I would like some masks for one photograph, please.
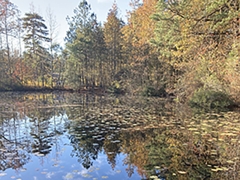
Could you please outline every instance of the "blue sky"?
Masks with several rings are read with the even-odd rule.
[[[54,16],[56,16],[56,20],[58,23],[58,42],[59,40],[61,44],[65,36],[68,29],[68,25],[66,21],[66,17],[68,16],[72,17],[74,8],[76,8],[79,4],[81,0],[9,0],[13,3],[19,7],[17,8],[21,11],[22,17],[25,13],[30,11],[30,6],[31,2],[35,7],[35,11],[37,12],[46,19],[46,12],[49,7],[53,13]],[[92,11],[96,13],[99,21],[103,22],[105,21],[110,8],[111,8],[114,1],[115,0],[88,0],[88,2],[91,6],[92,7]],[[124,20],[126,20],[126,11],[130,8],[129,5],[130,0],[117,0],[117,4],[119,8],[120,16]]]

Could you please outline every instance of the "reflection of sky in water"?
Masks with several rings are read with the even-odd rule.
[[[158,99],[145,99],[144,101],[127,97],[119,100],[112,98],[101,98],[87,95],[81,96],[69,94],[71,99],[60,101],[55,104],[46,105],[46,97],[43,102],[30,99],[26,104],[20,104],[18,109],[16,103],[8,107],[0,102],[0,180],[43,180],[47,179],[62,180],[78,180],[89,179],[93,180],[106,179],[114,180],[137,179],[142,179],[141,175],[151,179],[158,177],[162,179],[225,179],[239,179],[239,154],[239,138],[240,116],[238,112],[215,114],[209,114],[191,117],[185,116],[181,108],[174,109],[176,105],[166,104],[171,109],[165,108],[165,102]]]
[[[78,180],[85,179],[112,179],[116,180],[135,179],[141,179],[137,172],[136,172],[129,178],[125,170],[127,167],[123,165],[123,161],[125,156],[121,154],[116,156],[116,165],[113,170],[107,159],[105,152],[100,152],[97,159],[93,162],[93,166],[86,170],[77,160],[77,158],[70,156],[73,149],[67,136],[69,134],[65,133],[63,135],[59,135],[54,137],[54,143],[51,149],[51,152],[45,156],[42,157],[36,156],[40,154],[30,154],[30,161],[20,169],[16,170],[8,169],[4,172],[0,172],[0,180],[18,179],[19,180],[35,180],[52,179],[61,180],[59,179],[67,180],[74,179]],[[47,131],[52,131],[54,126],[61,129],[64,128],[63,124],[67,118],[66,114],[54,116],[47,121],[52,125]],[[25,135],[30,133],[31,125],[33,123],[30,118],[26,117],[24,121],[28,123],[19,124],[19,134],[22,139]],[[9,122],[13,122],[12,118]]]

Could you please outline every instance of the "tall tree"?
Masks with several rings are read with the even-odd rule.
[[[94,73],[96,80],[96,85],[99,86],[101,87],[99,88],[104,88],[106,87],[108,83],[106,79],[108,71],[103,67],[106,67],[108,63],[106,60],[107,53],[106,44],[104,40],[104,33],[101,24],[95,24],[92,34],[93,46],[93,52],[92,57],[94,61],[95,67],[95,73]]]
[[[26,48],[25,57],[26,61],[28,61],[28,65],[32,72],[31,76],[33,75],[34,77],[34,81],[37,82],[37,85],[40,86],[40,78],[41,80],[42,86],[44,86],[46,81],[46,76],[49,71],[49,53],[48,53],[46,48],[45,47],[45,43],[50,41],[51,40],[47,37],[48,35],[48,31],[47,27],[44,22],[46,21],[38,14],[34,12],[30,13],[26,13],[24,18],[23,19],[23,27],[25,30],[25,35],[23,39],[25,44],[25,50]]]
[[[82,0],[79,5],[74,11],[75,15],[71,18],[68,17],[67,19],[69,26],[69,30],[65,39],[67,41],[66,45],[69,53],[68,66],[68,71],[67,73],[69,86],[70,85],[75,88],[81,88],[85,87],[87,88],[92,87],[96,85],[95,78],[96,73],[95,72],[96,64],[96,60],[92,57],[96,57],[94,51],[96,44],[94,44],[96,41],[94,33],[100,32],[98,28],[97,18],[95,14],[91,12],[91,8],[87,1]]]
[[[5,36],[4,40],[5,44],[5,50],[7,55],[6,57],[7,61],[6,65],[7,72],[6,70],[7,75],[10,80],[10,83],[13,83],[12,82],[13,76],[12,78],[13,72],[13,63],[11,57],[10,44],[9,39],[10,41],[10,37],[17,37],[17,31],[20,19],[20,12],[17,7],[17,6],[12,3],[8,0],[0,0],[0,34]],[[5,72],[4,68],[3,71],[4,72]]]
[[[156,8],[157,0],[145,0],[141,3],[137,0],[132,0],[130,4],[132,11],[128,12],[128,21],[127,25],[123,27],[122,31],[124,42],[123,40],[124,57],[125,61],[128,61],[128,67],[130,72],[129,77],[127,80],[127,86],[129,89],[129,91],[148,91],[148,89],[156,89],[157,92],[160,89],[164,89],[166,84],[167,68],[163,62],[158,59],[158,53],[156,48],[152,45],[150,41],[154,36],[154,32],[156,23],[150,17],[156,12]]]
[[[122,20],[118,17],[118,8],[116,2],[116,0],[113,5],[108,14],[107,21],[108,22],[104,23],[104,39],[106,44],[108,55],[107,59],[108,59],[110,73],[109,80],[110,82],[114,80],[114,75],[118,73],[118,71],[120,71],[122,65],[121,61],[122,57],[122,34],[121,29],[123,28],[124,24]]]
[[[59,57],[58,51],[60,50],[60,45],[57,41],[57,31],[58,25],[56,19],[56,18],[53,14],[52,9],[51,11],[50,7],[49,7],[46,12],[47,13],[46,17],[48,25],[49,30],[50,46],[49,48],[51,57],[50,58],[51,79],[50,82],[52,89],[54,85],[54,81],[60,82],[60,75],[58,70],[58,72],[54,72],[54,67]],[[55,76],[57,77],[54,77]]]
[[[194,0],[178,1],[166,1],[162,0],[157,2],[158,12],[153,16],[157,23],[155,34],[154,42],[160,50],[160,58],[171,64],[175,69],[183,73],[179,79],[180,84],[178,84],[178,94],[186,99],[194,92],[200,88],[202,88],[225,92],[229,90],[227,79],[229,79],[226,72],[229,72],[226,67],[234,61],[227,61],[231,55],[231,52],[234,52],[236,58],[237,53],[235,48],[240,45],[234,40],[239,38],[239,31],[237,27],[239,28],[239,1],[235,0],[230,1],[224,0],[219,1],[215,0],[207,1]],[[234,82],[238,84],[240,82]]]

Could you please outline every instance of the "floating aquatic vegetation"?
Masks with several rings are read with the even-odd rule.
[[[191,179],[199,177],[217,179],[221,174],[224,179],[229,179],[233,171],[233,167],[238,168],[240,163],[238,159],[234,159],[238,156],[240,141],[240,114],[235,112],[215,114],[217,113],[212,113],[184,117],[185,111],[180,111],[176,109],[164,109],[165,104],[159,99],[155,99],[139,100],[126,97],[119,98],[118,104],[114,104],[115,98],[102,97],[99,101],[91,97],[89,102],[79,96],[69,95],[74,99],[66,101],[62,104],[51,104],[46,107],[40,102],[24,102],[32,105],[24,105],[25,109],[21,108],[15,109],[10,105],[4,110],[10,112],[1,117],[10,117],[2,120],[1,131],[1,135],[7,139],[0,139],[3,144],[0,148],[0,154],[5,156],[3,160],[13,161],[12,167],[20,161],[22,166],[28,163],[27,155],[31,151],[33,156],[28,157],[42,162],[47,164],[48,158],[54,153],[56,161],[49,163],[52,169],[46,170],[41,170],[44,176],[52,177],[56,171],[60,171],[65,175],[60,177],[66,179],[89,178],[94,179],[97,171],[101,179],[106,172],[101,168],[93,168],[96,162],[103,162],[103,159],[99,158],[100,154],[104,154],[104,159],[112,166],[120,170],[112,170],[114,174],[119,176],[125,173],[126,167],[129,167],[129,173],[135,168],[149,179],[162,179],[184,177]],[[78,161],[79,169],[68,165],[71,160]],[[118,162],[115,158],[124,155],[125,159]],[[71,154],[64,161],[56,160],[63,158],[67,153]],[[26,156],[13,157],[21,152],[25,152]],[[81,168],[89,169],[83,173],[81,172]],[[114,179],[112,175],[107,174],[109,179]],[[19,171],[24,174],[28,172],[27,168],[25,172]],[[18,110],[23,111],[17,115]],[[14,148],[16,154],[12,153]],[[124,165],[120,166],[123,161]],[[34,146],[30,146],[35,142]],[[8,173],[4,176],[8,177]],[[74,177],[82,175],[82,177]],[[17,145],[12,142],[17,142]]]
[[[178,171],[179,174],[184,175],[188,173],[185,171]]]
[[[150,179],[155,180],[159,180],[158,176],[154,175],[153,175],[149,177]]]

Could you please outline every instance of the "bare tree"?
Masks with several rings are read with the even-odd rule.
[[[51,57],[50,61],[51,67],[51,87],[53,88],[54,84],[53,86],[54,72],[54,68],[55,60],[57,60],[57,56],[56,52],[59,46],[59,43],[57,43],[57,39],[58,33],[57,28],[59,27],[57,23],[56,18],[53,13],[52,9],[49,6],[48,9],[46,11],[46,20],[48,27],[49,31],[50,45],[50,51]],[[59,77],[60,77],[58,74],[57,78],[58,76],[57,80],[59,81]],[[55,55],[54,53],[55,50]]]
[[[6,37],[5,38],[4,40],[5,42],[5,47],[1,49],[5,49],[7,58],[7,76],[8,76],[10,80],[10,84],[12,84],[13,65],[13,63],[11,59],[10,44],[10,37],[14,37],[14,39],[17,35],[17,29],[20,17],[19,19],[19,16],[20,12],[17,8],[17,6],[12,3],[8,0],[0,0],[0,34],[1,34]],[[4,42],[2,41],[1,41],[2,43]]]

